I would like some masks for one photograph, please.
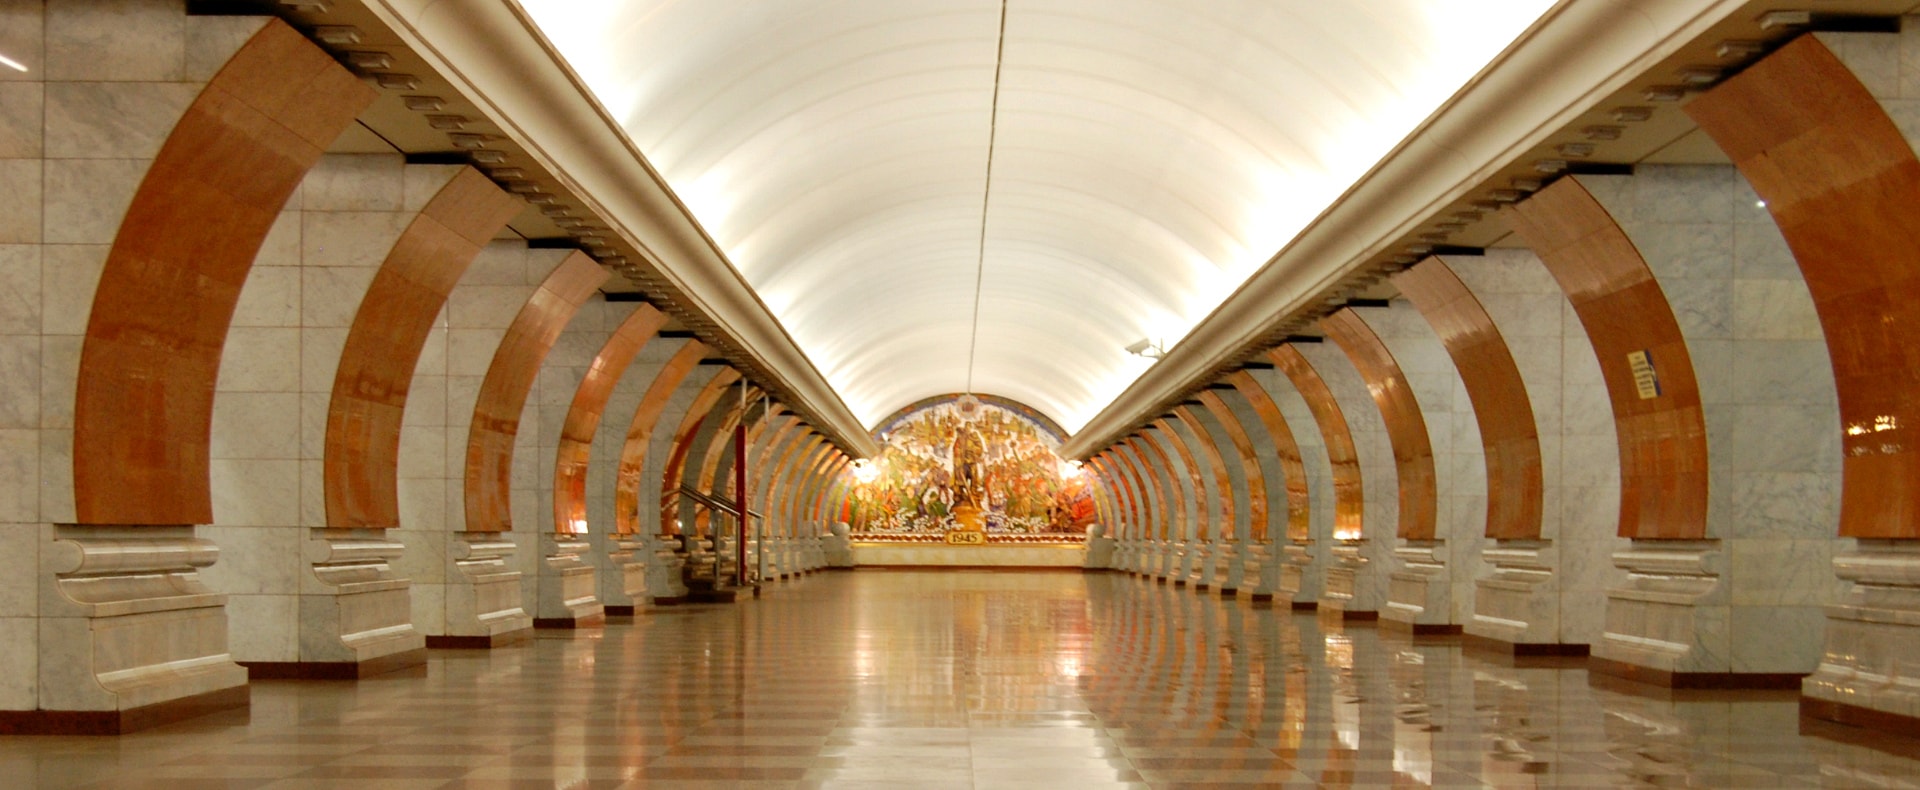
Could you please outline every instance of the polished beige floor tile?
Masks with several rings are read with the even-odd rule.
[[[490,651],[435,651],[425,672],[355,681],[255,683],[253,708],[118,738],[0,738],[0,786],[135,788],[929,788],[1035,788],[1488,787],[1505,788],[1724,787],[1920,788],[1920,745],[1851,730],[1802,729],[1794,694],[1662,694],[1590,685],[1583,665],[1510,669],[1463,653],[1455,645],[1414,643],[1364,627],[1323,627],[1317,619],[1119,576],[1070,573],[862,572],[819,576],[773,585],[759,601],[659,611],[595,631],[546,634],[527,644]]]

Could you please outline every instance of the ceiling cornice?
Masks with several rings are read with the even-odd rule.
[[[1454,202],[1593,106],[1748,3],[1744,0],[1564,0],[1392,152],[1062,446],[1062,457],[1084,459],[1108,446],[1232,368],[1235,360],[1266,344],[1289,318],[1313,307],[1323,295],[1447,204]]]
[[[638,149],[546,43],[513,0],[364,0],[364,5],[585,204],[612,229],[654,259],[662,276],[779,382],[770,382],[787,395],[787,406],[804,415],[837,445],[854,457],[877,457],[881,448]]]

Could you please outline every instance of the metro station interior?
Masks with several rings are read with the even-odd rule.
[[[1887,0],[0,0],[0,777],[30,787],[1872,787],[1920,787],[1920,441],[1920,108],[1920,2]]]

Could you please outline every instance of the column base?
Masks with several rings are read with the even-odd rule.
[[[1800,687],[1804,674],[1788,673],[1676,672],[1595,656],[1588,658],[1589,681],[1605,685],[1604,677],[1668,689],[1711,690],[1794,690]]]
[[[633,619],[636,615],[637,607],[633,605],[607,605],[603,607],[605,617],[610,620],[617,619]]]
[[[1906,738],[1920,739],[1920,716],[1912,716],[1842,703],[1803,695],[1800,699],[1800,714],[1803,719],[1810,719],[1869,730],[1877,735],[1888,734]],[[1920,751],[1920,746],[1916,746],[1916,751]]]
[[[243,685],[123,710],[101,711],[70,711],[48,710],[24,711],[0,711],[0,735],[62,735],[71,736],[122,735],[226,711],[247,709],[250,704],[250,687]]]
[[[1462,647],[1473,653],[1513,659],[1580,659],[1584,661],[1590,654],[1590,646],[1586,644],[1544,643],[1528,643],[1512,642],[1467,631],[1461,636]]]
[[[448,635],[436,636],[430,635],[425,638],[426,647],[430,649],[490,649],[522,643],[532,639],[532,627],[486,635]]]
[[[427,663],[428,649],[421,647],[361,661],[239,662],[246,669],[250,680],[281,679],[320,680],[353,680],[421,668]]]
[[[1418,623],[1396,619],[1383,615],[1378,618],[1380,628],[1385,631],[1404,634],[1419,638],[1448,638],[1459,637],[1464,633],[1461,625],[1438,623]]]
[[[603,627],[606,623],[607,617],[604,611],[576,617],[533,618],[533,629],[555,629],[564,630],[583,629]]]

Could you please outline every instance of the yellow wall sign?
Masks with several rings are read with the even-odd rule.
[[[976,531],[962,530],[951,530],[944,535],[946,543],[954,545],[986,545],[988,541],[985,533]]]
[[[1649,351],[1644,350],[1629,352],[1627,356],[1634,382],[1640,399],[1651,399],[1659,397],[1661,393],[1656,370],[1651,360]]]

